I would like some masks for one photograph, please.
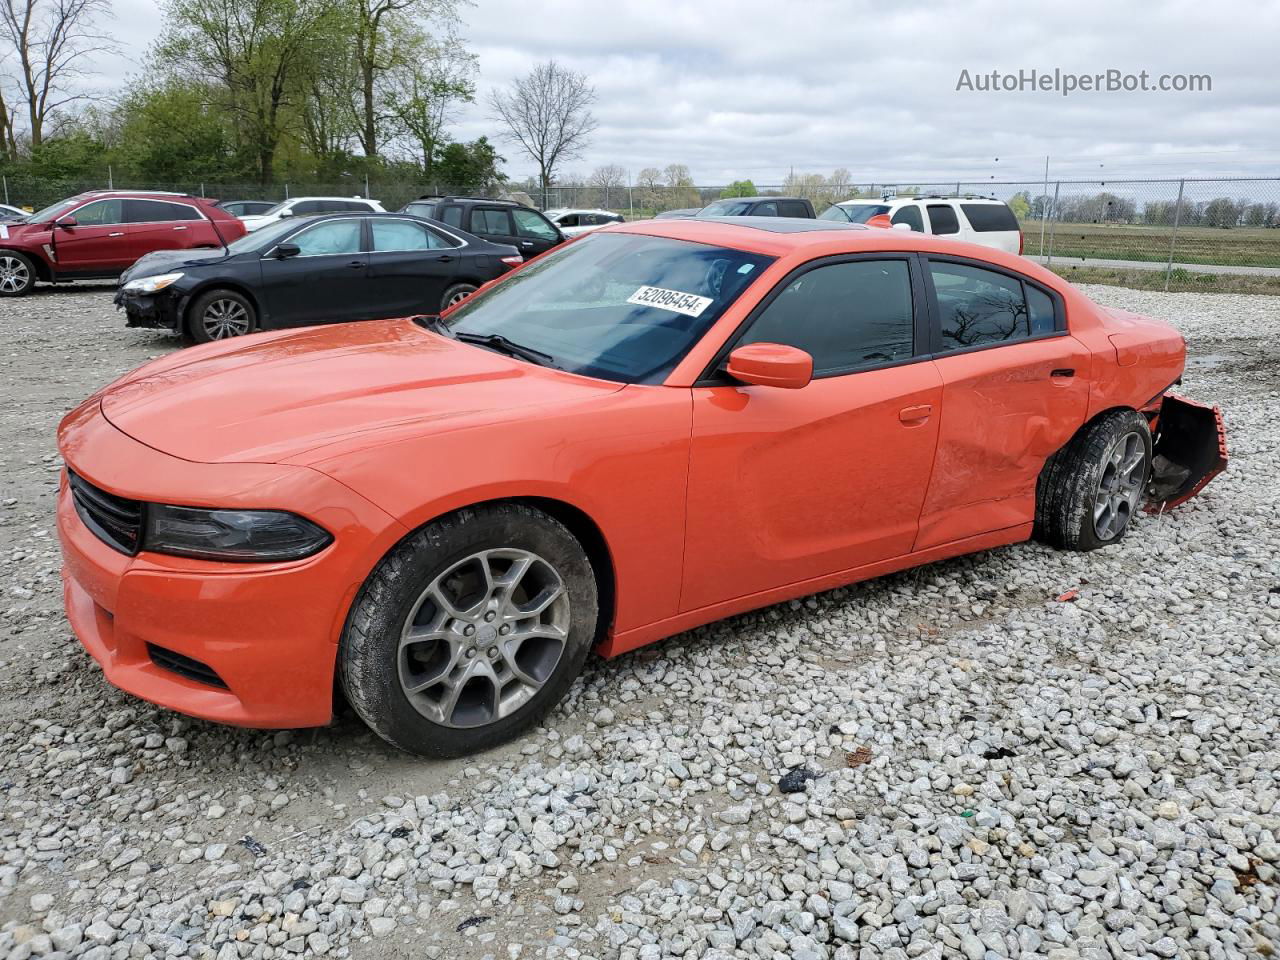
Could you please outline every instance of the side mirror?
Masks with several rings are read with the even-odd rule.
[[[281,218],[290,217],[294,215],[291,208],[285,208],[279,212],[278,216]]]
[[[289,243],[282,243],[277,245],[274,251],[274,258],[282,260],[297,256],[301,253],[301,249],[297,244]]]
[[[886,228],[891,228],[892,224],[888,214],[878,214],[871,217],[866,221],[866,225],[871,227]]]
[[[78,226],[77,220],[71,216],[66,216],[55,221],[55,226],[65,229],[71,229]]]
[[[793,389],[803,388],[812,381],[813,363],[811,355],[796,347],[773,343],[753,343],[736,348],[729,354],[726,372],[737,380],[747,384]]]

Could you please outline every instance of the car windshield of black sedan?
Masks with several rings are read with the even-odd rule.
[[[261,250],[266,251],[283,237],[301,226],[303,222],[293,219],[286,219],[265,226],[256,231],[247,233],[228,244],[226,249],[228,254],[233,255],[250,251]]]
[[[628,234],[591,234],[528,264],[484,294],[462,302],[445,319],[454,334],[499,335],[510,342],[550,356],[554,365],[563,370],[623,383],[659,383],[719,317],[772,261],[771,257],[681,240]]]

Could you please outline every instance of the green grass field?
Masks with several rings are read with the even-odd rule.
[[[1116,224],[1049,223],[1045,232],[1045,253],[1050,251],[1050,229],[1053,235],[1052,252],[1053,258],[1091,258],[1159,262],[1168,261],[1171,227]],[[1200,227],[1179,227],[1174,252],[1173,262],[1280,267],[1280,229],[1238,227],[1227,229]],[[1040,221],[1024,221],[1022,225],[1025,237],[1025,253],[1040,254]]]
[[[1266,276],[1214,274],[1193,272],[1174,268],[1169,279],[1168,292],[1189,292],[1280,295],[1280,277]],[[1146,290],[1165,291],[1165,271],[1146,269],[1119,269],[1084,266],[1075,266],[1057,261],[1055,253],[1055,262],[1049,269],[1073,283],[1092,283]]]

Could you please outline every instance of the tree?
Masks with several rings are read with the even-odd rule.
[[[1023,190],[1013,195],[1008,202],[1008,205],[1017,220],[1024,221],[1028,219],[1031,212],[1031,201],[1029,191]]]
[[[557,166],[562,161],[580,156],[597,123],[589,108],[597,96],[585,75],[565,68],[552,60],[534,68],[530,73],[515,80],[507,90],[491,92],[489,103],[495,118],[504,124],[509,138],[538,166],[540,187],[544,198]]]
[[[385,125],[393,118],[380,89],[385,79],[398,69],[424,62],[423,54],[435,45],[419,27],[420,23],[431,22],[444,27],[446,34],[445,47],[453,41],[451,31],[457,20],[457,0],[340,0],[342,21],[351,34],[350,41],[356,78],[355,90],[358,95],[352,108],[358,118],[357,135],[364,154],[371,158],[379,155]],[[434,59],[436,54],[432,51],[425,59]]]
[[[758,191],[751,179],[734,181],[726,186],[720,193],[720,198],[746,197],[757,196]]]
[[[484,136],[470,143],[450,143],[442,148],[436,168],[437,181],[450,189],[466,193],[484,193],[505,182],[507,178],[500,172],[499,166],[504,160]]]
[[[92,57],[113,49],[110,39],[97,32],[96,20],[110,15],[110,0],[0,0],[0,41],[16,61],[18,97],[24,102],[27,115],[27,132],[32,148],[39,147],[44,140],[49,126],[65,108],[90,96],[75,89],[76,82],[87,74]],[[6,105],[0,112],[0,133],[6,137],[8,150],[16,147],[12,109]]]
[[[589,184],[599,190],[602,196],[599,204],[607,209],[610,205],[611,193],[619,196],[626,183],[627,171],[621,166],[614,164],[598,166],[592,173],[589,179]]]
[[[402,134],[414,144],[415,159],[428,179],[436,176],[435,169],[437,159],[448,142],[445,132],[446,126],[455,119],[460,104],[474,101],[474,84],[470,77],[475,68],[474,57],[466,54],[456,55],[437,50],[435,56],[414,61],[400,68],[393,76],[387,99]]]
[[[244,150],[252,157],[259,177],[263,183],[271,181],[276,155],[290,118],[287,109],[306,96],[313,69],[321,60],[326,30],[331,26],[336,11],[332,0],[170,0],[167,7],[168,27],[157,48],[158,60],[176,77],[189,70],[216,79]]]

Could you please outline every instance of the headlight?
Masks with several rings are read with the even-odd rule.
[[[328,532],[305,518],[284,511],[262,510],[206,509],[149,503],[146,509],[146,526],[142,550],[203,559],[242,562],[265,562],[295,560],[310,556],[327,546],[334,539]]]
[[[123,287],[123,292],[144,293],[154,293],[171,285],[185,275],[180,272],[141,278],[129,281]]]

